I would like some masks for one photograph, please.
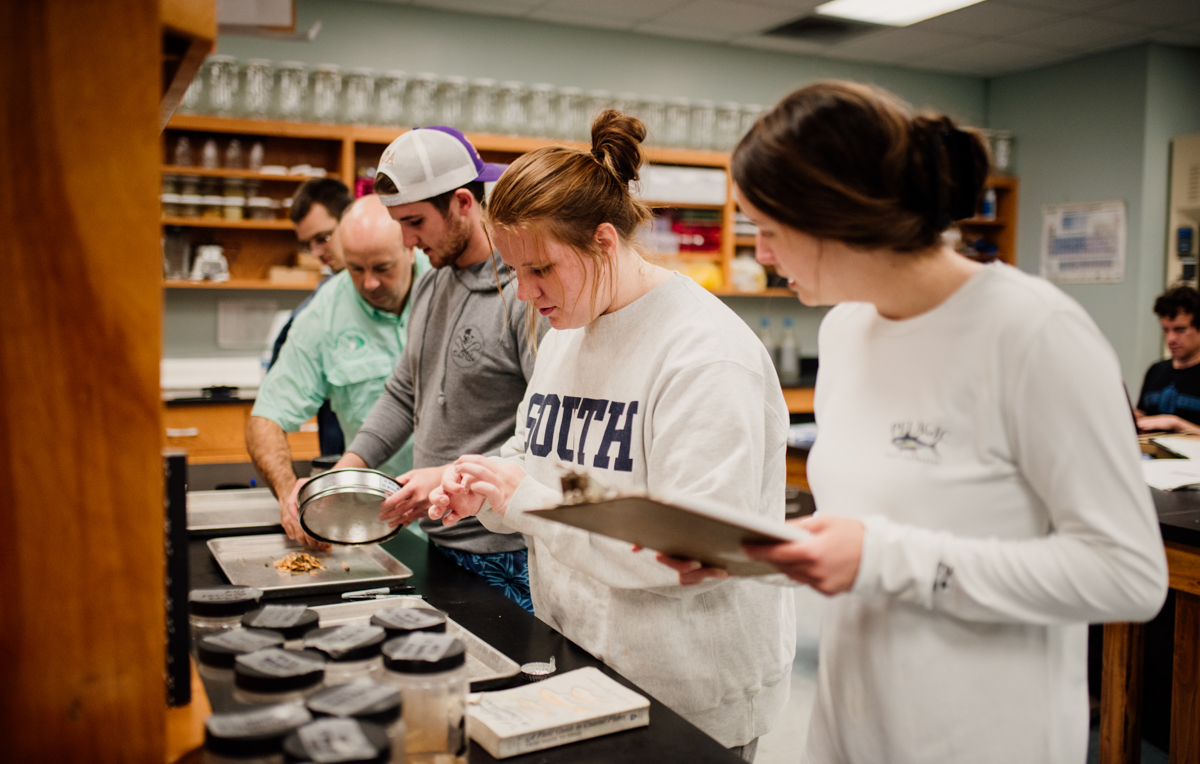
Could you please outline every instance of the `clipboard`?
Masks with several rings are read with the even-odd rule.
[[[685,507],[652,499],[645,496],[632,495],[566,504],[542,510],[529,510],[526,514],[561,523],[677,557],[695,559],[709,566],[724,569],[732,576],[756,576],[778,574],[778,570],[769,564],[753,560],[742,552],[741,545],[747,543],[764,544],[805,540],[811,534],[792,526],[714,508]]]

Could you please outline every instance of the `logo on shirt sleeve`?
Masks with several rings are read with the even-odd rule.
[[[891,449],[889,456],[936,464],[942,460],[937,448],[946,432],[940,427],[920,422],[902,422],[892,425]]]

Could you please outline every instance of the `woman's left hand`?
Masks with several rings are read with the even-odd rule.
[[[864,525],[858,520],[840,517],[811,516],[791,523],[813,534],[803,541],[764,545],[748,545],[743,547],[746,554],[754,559],[769,563],[793,580],[806,584],[828,596],[850,590],[857,576],[863,547]]]
[[[431,518],[438,519],[447,513],[460,516],[459,507],[462,503],[475,504],[474,508],[477,512],[479,503],[468,500],[470,494],[488,501],[495,512],[503,518],[514,493],[526,474],[520,466],[512,462],[499,461],[478,455],[463,455],[444,471],[441,486],[430,494],[431,507],[429,513]]]

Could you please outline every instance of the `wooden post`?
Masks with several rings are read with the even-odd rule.
[[[162,310],[158,207],[158,122],[162,88],[161,33],[157,0],[41,0],[0,3],[0,210],[4,276],[0,312],[0,538],[0,673],[6,686],[0,705],[0,733],[8,762],[155,762],[163,760],[165,718],[163,501],[159,391]]]
[[[1178,591],[1176,597],[1174,652],[1169,760],[1173,764],[1195,764],[1200,761],[1200,598],[1197,594]]]
[[[1145,628],[1141,624],[1111,623],[1104,625],[1099,758],[1100,764],[1136,764],[1140,763],[1141,741],[1140,716],[1144,636]]]

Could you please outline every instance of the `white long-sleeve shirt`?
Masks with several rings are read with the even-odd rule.
[[[549,331],[540,344],[535,370],[518,413],[516,433],[501,454],[519,460],[528,475],[514,494],[503,519],[487,508],[478,515],[488,529],[529,534],[530,589],[537,616],[635,682],[726,746],[744,745],[768,730],[781,714],[787,698],[795,638],[794,605],[790,591],[744,579],[712,581],[693,587],[680,587],[676,572],[656,562],[652,552],[633,553],[629,544],[528,515],[524,511],[561,504],[559,463],[586,468],[603,485],[623,492],[648,491],[651,496],[686,503],[691,500],[757,516],[783,519],[787,412],[773,367],[761,343],[735,314],[690,279],[677,275],[631,304],[578,330]]]
[[[1086,622],[1149,619],[1166,597],[1166,562],[1152,502],[1139,468],[1139,450],[1115,355],[1084,309],[1048,283],[1004,265],[987,266],[934,310],[904,321],[883,320],[869,303],[842,304],[829,312],[820,329],[821,368],[814,402],[820,434],[808,462],[808,478],[821,514],[859,518],[866,528],[859,573],[850,593],[831,599],[821,629],[818,690],[804,762],[1031,764],[1085,761],[1088,730]]]

